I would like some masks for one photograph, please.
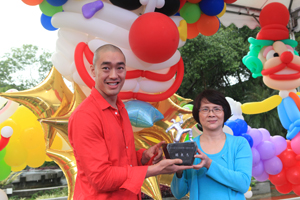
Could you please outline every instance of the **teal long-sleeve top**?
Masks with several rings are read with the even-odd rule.
[[[204,167],[198,170],[192,169],[184,170],[183,173],[182,178],[178,178],[175,173],[171,185],[171,190],[174,196],[178,199],[182,198],[190,191],[190,200],[245,200],[244,193],[248,191],[251,182],[252,166],[252,154],[250,146],[247,140],[240,136],[234,136],[226,133],[226,140],[221,152],[214,154],[208,154],[203,151],[200,145],[200,141],[201,135],[195,138],[194,140],[197,144],[199,149],[207,155],[212,161],[210,168],[208,170]],[[193,165],[199,164],[201,159],[195,158]]]

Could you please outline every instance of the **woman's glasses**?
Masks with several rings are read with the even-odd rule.
[[[215,107],[211,109],[207,108],[200,108],[199,111],[200,112],[204,114],[207,114],[211,111],[216,114],[218,114],[222,112],[223,110],[223,109],[219,107]]]

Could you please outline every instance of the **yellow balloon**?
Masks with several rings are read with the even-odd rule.
[[[54,161],[46,155],[45,160],[45,161],[49,162]]]
[[[37,117],[27,108],[24,106],[19,106],[17,110],[10,118],[14,120],[20,127],[20,129],[26,129],[35,126],[39,125],[39,122],[37,121]]]
[[[33,127],[32,128],[28,128],[21,133],[21,137],[20,140],[23,146],[28,150],[37,148],[43,144],[45,144],[44,138],[43,131],[38,129],[39,128]]]
[[[241,108],[243,113],[246,114],[257,114],[269,111],[276,107],[281,103],[282,99],[279,95],[274,95],[260,102],[255,102],[242,104]]]
[[[27,151],[23,146],[20,141],[16,140],[14,141],[10,141],[7,146],[6,149],[6,154],[4,158],[4,160],[7,164],[8,165],[12,167],[16,167],[21,165],[25,163],[27,158]]]
[[[63,146],[63,143],[61,137],[56,136],[52,144],[51,149],[61,150]]]
[[[39,167],[44,164],[46,156],[46,152],[44,148],[44,150],[40,149],[34,149],[32,150],[28,150],[28,156],[26,162],[29,167],[35,168]]]
[[[219,18],[223,16],[225,14],[226,10],[226,3],[224,1],[224,7],[222,11],[220,11],[222,12],[218,14],[217,17]]]
[[[20,165],[21,166],[11,167],[11,171],[15,172],[22,171],[24,168],[25,170],[26,165],[27,166],[26,162]]]

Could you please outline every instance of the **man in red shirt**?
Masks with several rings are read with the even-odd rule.
[[[135,200],[141,199],[141,187],[145,178],[162,174],[169,174],[178,171],[192,168],[192,166],[182,166],[174,165],[183,162],[179,159],[172,160],[168,159],[162,160],[162,152],[160,147],[165,142],[161,142],[148,149],[135,150],[134,139],[133,133],[128,114],[123,103],[118,95],[125,81],[126,71],[125,56],[119,48],[109,44],[98,48],[94,54],[93,64],[91,68],[92,75],[95,79],[95,86],[92,90],[90,95],[83,101],[73,113],[69,120],[69,139],[74,151],[78,170],[73,200],[97,200],[114,199],[118,200],[122,199]],[[153,163],[149,162],[153,156]]]

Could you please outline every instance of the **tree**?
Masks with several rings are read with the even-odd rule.
[[[31,45],[24,45],[20,48],[12,48],[11,52],[3,54],[5,55],[0,58],[0,65],[1,69],[0,74],[0,91],[3,92],[11,88],[16,88],[14,89],[22,90],[30,88],[35,86],[44,79],[50,70],[52,66],[51,57],[51,53],[41,50],[37,46]]]
[[[207,88],[211,88],[219,90],[237,100],[241,100],[244,92],[248,89],[246,84],[243,83],[251,77],[250,71],[243,65],[242,60],[243,56],[245,56],[249,50],[249,44],[247,40],[250,37],[255,37],[259,29],[252,30],[247,27],[244,27],[240,29],[232,25],[226,28],[222,26],[218,32],[212,36],[207,37],[207,36],[200,35],[193,39],[187,41],[185,45],[179,49],[181,53],[185,66],[185,73],[183,81],[177,93],[182,96],[192,98],[192,99],[203,90]],[[231,88],[234,82],[237,83],[233,91]]]

